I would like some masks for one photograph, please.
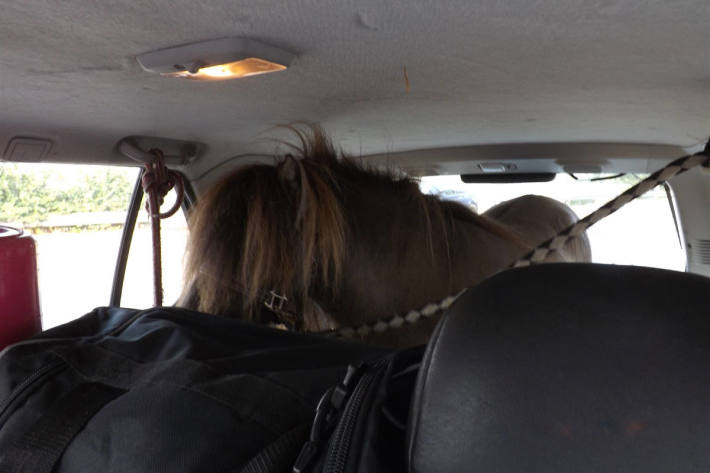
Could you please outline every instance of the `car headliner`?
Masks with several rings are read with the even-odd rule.
[[[443,149],[423,154],[411,167],[418,173],[458,171],[456,165],[436,167],[437,160],[445,161],[450,146],[473,151],[489,144],[555,144],[568,154],[580,149],[575,143],[631,143],[675,145],[655,148],[665,160],[704,142],[710,133],[710,4],[705,0],[550,0],[358,1],[306,0],[279,1],[187,0],[133,0],[105,2],[20,0],[2,2],[0,20],[0,153],[14,136],[46,137],[54,143],[47,161],[125,161],[114,151],[117,140],[128,135],[148,135],[198,141],[207,144],[206,153],[184,170],[194,178],[235,154],[273,151],[273,125],[301,120],[321,122],[347,152],[361,155],[398,156],[397,151]],[[231,36],[250,37],[297,53],[297,59],[288,71],[232,81],[205,83],[158,76],[143,71],[134,59],[138,54],[183,43]],[[500,158],[550,158],[543,152],[524,157],[516,146],[498,148]],[[656,156],[647,146],[629,154],[644,158]],[[580,152],[577,160],[593,159]]]

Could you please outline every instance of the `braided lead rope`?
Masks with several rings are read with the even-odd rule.
[[[152,240],[153,262],[154,307],[160,307],[163,302],[162,269],[161,236],[160,220],[174,215],[180,207],[184,197],[184,183],[180,174],[170,170],[164,165],[164,153],[158,149],[152,149],[148,152],[154,156],[154,161],[145,163],[145,170],[141,179],[144,192],[147,196],[146,207],[150,215]],[[173,207],[166,212],[161,213],[160,208],[168,192],[175,187],[177,197]]]
[[[356,335],[363,337],[373,333],[382,333],[390,329],[398,329],[406,324],[410,325],[415,323],[424,318],[429,318],[449,308],[454,302],[465,290],[465,289],[454,295],[451,295],[436,303],[430,303],[417,310],[412,310],[408,312],[403,316],[397,315],[391,318],[378,320],[370,323],[366,323],[354,328],[350,327],[344,327],[336,329],[334,333],[338,336],[350,338]]]
[[[507,267],[511,268],[526,266],[543,262],[550,254],[562,247],[569,241],[577,237],[595,223],[629,203],[663,182],[694,167],[701,165],[710,165],[710,145],[702,152],[677,159],[649,176],[576,223],[563,230],[553,237],[541,244],[524,256]],[[356,335],[363,337],[373,333],[382,333],[388,330],[400,328],[406,324],[411,325],[423,319],[429,318],[449,308],[466,288],[456,294],[448,296],[437,303],[430,303],[418,310],[412,310],[403,316],[396,315],[388,319],[382,319],[355,327],[342,327],[327,333],[346,338],[351,338]]]
[[[673,177],[701,164],[710,163],[710,155],[707,150],[702,152],[677,159],[649,176],[574,224],[563,230],[553,237],[539,245],[529,253],[512,264],[511,267],[521,267],[544,262],[550,254],[561,248],[568,242],[576,238],[594,224],[659,185]]]

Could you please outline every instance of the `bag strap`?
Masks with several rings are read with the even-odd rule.
[[[77,386],[53,404],[43,416],[38,419],[30,429],[17,439],[0,460],[0,471],[10,473],[51,473],[57,463],[68,446],[74,438],[94,415],[104,406],[126,391],[101,384],[93,383],[86,383]]]
[[[290,471],[303,445],[308,438],[308,434],[310,429],[310,422],[300,425],[282,435],[262,450],[240,470],[240,473],[280,473]]]

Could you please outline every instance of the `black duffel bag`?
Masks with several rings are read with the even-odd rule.
[[[290,471],[311,429],[314,410],[324,391],[344,377],[346,366],[385,355],[385,350],[366,345],[292,333],[181,309],[167,308],[141,311],[102,307],[75,321],[47,331],[27,341],[9,347],[0,354],[0,472],[62,473],[67,472],[247,472]]]

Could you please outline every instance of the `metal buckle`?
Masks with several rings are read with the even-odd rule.
[[[267,308],[273,312],[281,312],[288,301],[287,297],[278,293],[274,290],[270,290],[264,302],[264,304]]]

